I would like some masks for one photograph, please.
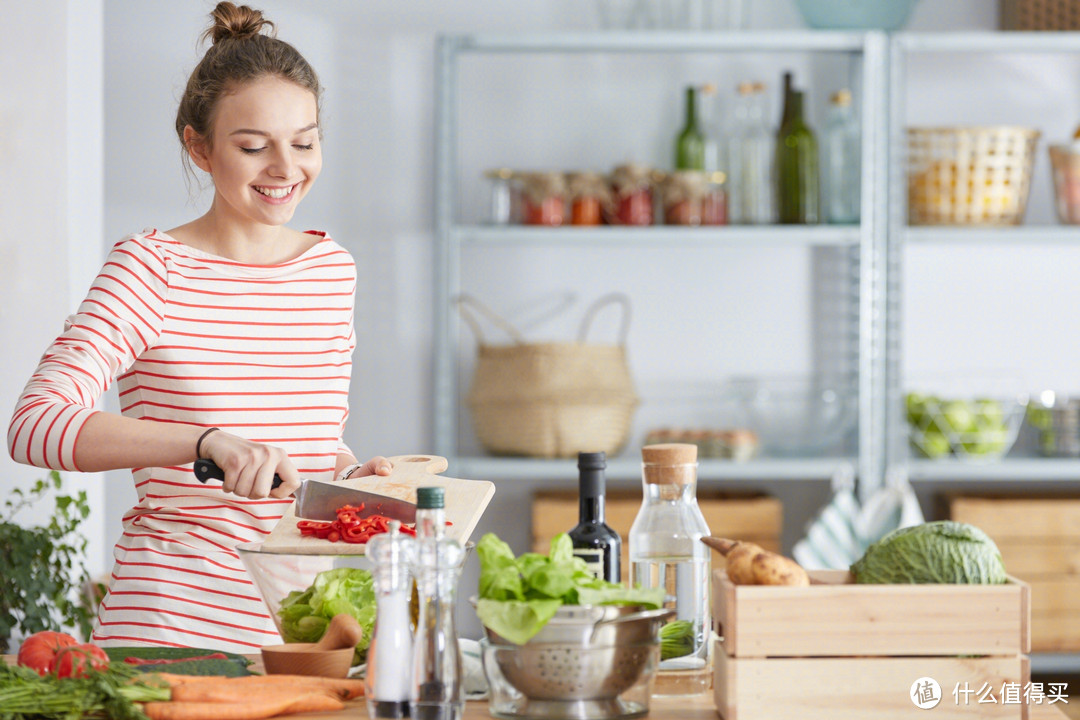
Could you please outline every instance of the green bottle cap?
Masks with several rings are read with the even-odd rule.
[[[418,487],[417,494],[417,509],[443,509],[445,506],[445,492],[443,487],[435,486]]]

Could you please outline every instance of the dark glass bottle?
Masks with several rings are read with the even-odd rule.
[[[685,124],[676,139],[675,156],[675,170],[705,170],[706,140],[699,124],[696,99],[697,89],[693,86],[688,86],[686,90],[685,109]]]
[[[784,107],[781,125],[778,132],[775,158],[776,166],[778,221],[785,224],[808,224],[819,223],[820,217],[819,166],[817,140],[803,117],[803,93],[792,88],[791,73],[785,73]]]
[[[620,582],[621,537],[605,523],[604,508],[606,456],[604,452],[592,453],[579,453],[578,459],[579,477],[579,523],[568,533],[573,545],[575,555],[583,559],[596,576],[610,582]]]

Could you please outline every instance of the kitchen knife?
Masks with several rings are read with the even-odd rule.
[[[343,506],[364,507],[357,514],[361,518],[373,515],[380,515],[409,524],[415,523],[416,505],[401,499],[348,487],[342,484],[301,478],[301,487],[294,493],[295,501],[294,510],[297,517],[310,520],[331,521],[337,519],[337,509]],[[197,479],[204,483],[211,479],[224,480],[224,471],[211,460],[199,458],[194,465],[194,472]],[[272,487],[279,487],[282,479],[275,474]]]

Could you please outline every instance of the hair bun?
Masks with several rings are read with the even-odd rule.
[[[246,39],[259,35],[265,26],[273,32],[274,23],[264,18],[262,12],[245,5],[238,6],[231,2],[224,1],[219,3],[210,14],[214,24],[205,32],[204,37],[209,37],[215,44],[225,39]]]

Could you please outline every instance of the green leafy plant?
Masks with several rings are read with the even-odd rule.
[[[87,540],[77,529],[90,513],[86,492],[81,490],[73,496],[61,494],[62,480],[58,472],[52,470],[46,479],[39,479],[27,490],[16,488],[9,493],[0,522],[0,606],[0,652],[7,652],[12,634],[17,629],[26,635],[45,630],[75,629],[86,638],[90,633],[94,609],[92,604],[85,599],[89,576],[85,563]],[[26,507],[39,505],[54,493],[55,509],[47,525],[25,528],[14,521],[15,516]]]

